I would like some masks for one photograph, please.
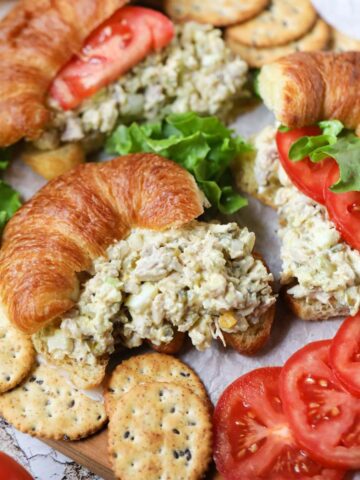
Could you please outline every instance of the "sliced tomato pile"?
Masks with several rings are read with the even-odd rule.
[[[333,368],[339,379],[347,389],[355,395],[360,397],[360,314],[355,315],[357,316],[347,318],[338,331],[330,347],[330,361]]]
[[[352,395],[339,381],[330,364],[330,352],[331,340],[311,343],[294,354],[286,363],[281,374],[281,395],[284,405],[284,410],[297,440],[303,448],[307,449],[313,457],[325,465],[353,469],[360,468],[360,399]]]
[[[218,470],[226,480],[333,480],[345,478],[345,470],[360,470],[360,314],[345,320],[334,339],[310,343],[292,355],[283,367],[261,368],[246,374],[235,381],[222,394],[215,409],[214,420],[214,458]]]
[[[285,132],[277,132],[276,139],[279,155],[280,162],[294,185],[302,192],[309,197],[317,202],[326,206],[330,218],[345,241],[353,248],[360,250],[360,192],[334,193],[328,188],[339,180],[339,168],[335,160],[331,158],[326,158],[322,162],[316,163],[312,162],[309,158],[296,162],[289,159],[289,151],[292,144],[301,137],[318,135],[321,131],[317,126],[296,129]]]
[[[222,395],[216,407],[214,417],[215,434],[214,455],[217,468],[226,480],[338,480],[344,477],[343,471],[325,467],[311,458],[295,439],[288,421],[283,412],[282,405],[279,394],[279,379],[282,368],[277,367],[258,369],[241,377],[228,387]]]
[[[87,39],[80,53],[74,56],[66,66],[59,72],[50,89],[50,97],[56,100],[64,110],[74,109],[86,98],[92,95],[105,86],[116,80],[145,58],[151,51],[162,49],[171,41],[174,35],[174,27],[172,22],[164,15],[158,12],[144,7],[127,6],[118,10],[114,15],[95,30]]]

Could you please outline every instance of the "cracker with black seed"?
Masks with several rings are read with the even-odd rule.
[[[257,15],[269,4],[269,0],[188,0],[165,0],[165,11],[171,18],[178,22],[191,20],[203,23],[207,23],[216,26],[225,26],[245,21]]]
[[[163,354],[152,353],[132,357],[128,360],[118,365],[113,373],[105,390],[105,404],[108,415],[111,416],[120,397],[126,393],[137,384],[147,382],[164,382],[175,383],[183,386],[191,390],[203,400],[206,405],[210,406],[210,401],[204,386],[197,374],[189,367],[179,360],[171,356]]]
[[[152,382],[138,385],[122,396],[117,403],[109,424],[109,451],[115,475],[122,480],[156,480],[160,479],[194,480],[200,479],[206,471],[211,460],[212,444],[212,424],[209,410],[201,399],[189,389],[179,385],[168,383]]]
[[[0,309],[0,393],[3,393],[15,387],[26,377],[33,367],[35,360],[35,352],[30,338],[26,336],[15,328],[11,324],[1,306]]]
[[[322,20],[318,19],[314,26],[306,35],[295,41],[282,46],[263,48],[251,47],[243,44],[237,41],[232,40],[231,36],[226,33],[226,39],[229,46],[236,54],[240,55],[242,59],[246,61],[250,67],[259,68],[266,64],[277,60],[282,57],[298,51],[315,51],[325,49],[329,44],[331,33],[330,27]]]
[[[241,24],[230,27],[227,32],[228,37],[232,40],[253,47],[272,47],[286,44],[296,40],[306,34],[312,28],[316,21],[317,15],[315,10],[309,0],[271,0],[268,8],[255,18]]]
[[[107,420],[105,409],[103,403],[90,398],[69,384],[64,377],[60,376],[56,370],[46,365],[41,365],[36,367],[22,384],[13,390],[0,396],[0,411],[2,416],[17,429],[28,434],[39,437],[57,440],[77,440],[88,436],[101,429]]]

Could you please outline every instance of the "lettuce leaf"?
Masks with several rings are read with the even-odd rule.
[[[19,194],[9,185],[0,179],[0,233],[9,219],[11,218],[21,205]],[[4,170],[6,169],[11,158],[12,153],[10,149],[0,149],[0,170]]]
[[[310,137],[306,136],[299,139],[293,143],[289,151],[289,158],[293,161],[300,161],[306,157],[315,163],[319,162],[328,157],[333,158],[339,166],[340,175],[338,181],[329,188],[336,193],[342,193],[352,191],[360,191],[360,138],[356,136],[352,131],[345,130],[343,124],[337,120],[326,120],[318,124],[322,130],[322,134],[317,136]]]
[[[252,150],[251,146],[247,144],[239,137],[234,137],[232,132],[216,116],[201,117],[192,112],[181,114],[172,114],[168,116],[161,122],[148,123],[142,124],[134,123],[129,126],[120,125],[107,140],[106,147],[108,153],[121,155],[139,152],[157,153],[176,162],[189,171],[195,178],[199,186],[203,190],[211,205],[223,213],[231,214],[247,205],[247,200],[236,193],[231,185],[230,165],[234,158],[241,153]]]

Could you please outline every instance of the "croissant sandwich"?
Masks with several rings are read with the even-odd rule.
[[[262,68],[259,78],[259,89],[264,100],[282,126],[268,126],[253,139],[256,153],[248,155],[237,162],[236,169],[237,180],[240,187],[256,196],[265,203],[277,209],[279,216],[279,235],[281,242],[282,273],[281,278],[285,291],[285,296],[293,311],[304,320],[326,319],[332,317],[356,314],[360,307],[360,230],[358,210],[360,203],[360,139],[357,135],[360,131],[360,52],[341,53],[296,53]]]
[[[32,336],[35,348],[49,360],[75,373],[77,385],[84,387],[100,384],[109,356],[119,344],[132,348],[147,340],[156,347],[171,351],[180,344],[185,332],[197,349],[202,350],[210,345],[212,338],[218,338],[244,353],[253,353],[267,340],[273,318],[275,298],[271,286],[272,277],[261,260],[253,256],[254,234],[234,223],[222,225],[202,222],[195,219],[203,213],[204,198],[191,175],[175,163],[154,154],[133,154],[98,164],[85,164],[50,182],[19,210],[5,227],[0,258],[0,297],[9,319],[16,328]]]
[[[24,137],[30,141],[24,155],[24,160],[39,173],[50,178],[83,161],[85,153],[98,149],[117,124],[163,118],[166,114],[190,111],[202,114],[216,114],[227,115],[235,100],[242,95],[242,87],[246,81],[247,65],[226,47],[220,31],[210,26],[189,22],[175,27],[166,16],[152,9],[136,6],[124,6],[127,0],[81,0],[76,2],[65,0],[59,2],[24,0],[0,23],[0,112],[7,112],[0,117],[0,148],[12,144]]]

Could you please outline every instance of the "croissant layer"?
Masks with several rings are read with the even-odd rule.
[[[98,164],[84,164],[50,182],[19,210],[5,228],[0,256],[0,297],[13,324],[26,333],[33,333],[74,306],[79,295],[79,274],[89,269],[94,259],[104,254],[110,244],[125,237],[133,226],[160,230],[185,224],[203,213],[202,197],[192,175],[173,162],[153,154],[133,154]]]
[[[87,36],[99,25],[128,1],[125,0],[21,0],[0,24],[0,147],[12,144],[24,137],[31,139],[36,138],[49,120],[50,114],[45,104],[46,96],[50,83],[59,70],[74,54],[80,50]]]
[[[325,52],[299,52],[283,58],[262,68],[259,78],[259,87],[260,93],[265,103],[275,114],[277,120],[288,127],[295,128],[313,124],[320,120],[331,119],[339,119],[348,129],[354,129],[360,136],[360,52],[345,52],[341,53]]]

